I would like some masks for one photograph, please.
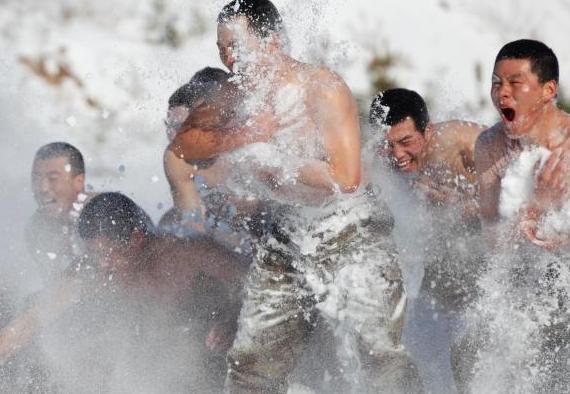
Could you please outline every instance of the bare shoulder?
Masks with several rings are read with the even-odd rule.
[[[481,132],[477,139],[476,144],[476,152],[482,153],[500,150],[502,148],[506,145],[506,136],[503,129],[502,125],[498,123],[493,126]]]
[[[441,132],[464,133],[479,134],[487,128],[486,126],[478,123],[464,120],[455,119],[447,121],[438,123],[434,125],[434,129]]]
[[[346,93],[350,94],[350,91],[347,85],[341,76],[336,73],[325,67],[318,67],[312,66],[312,68],[308,74],[308,76],[313,83],[311,85],[318,89],[322,92],[328,92],[332,93],[336,92],[336,94],[342,93]]]
[[[433,140],[438,145],[444,146],[469,145],[472,150],[478,137],[486,128],[485,126],[474,122],[459,120],[452,120],[434,124],[434,131]]]
[[[493,126],[483,131],[477,138],[475,146],[475,164],[478,172],[486,171],[490,167],[492,166],[505,155],[507,144],[506,136],[504,132],[502,124],[498,123]]]

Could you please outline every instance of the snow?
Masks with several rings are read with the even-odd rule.
[[[142,205],[156,221],[171,202],[167,183],[162,174],[162,153],[167,141],[162,123],[169,94],[204,66],[221,66],[216,47],[216,13],[225,2],[218,0],[124,0],[118,1],[60,0],[45,2],[33,0],[5,0],[0,7],[0,40],[3,50],[0,59],[0,115],[3,130],[0,134],[1,166],[0,198],[6,206],[0,212],[0,249],[5,262],[1,281],[16,283],[20,293],[29,293],[38,285],[22,244],[23,225],[34,209],[29,182],[31,162],[35,149],[48,142],[63,140],[75,145],[85,154],[88,184],[96,191],[120,190]],[[397,65],[388,72],[401,86],[416,90],[428,100],[435,121],[458,117],[489,124],[497,119],[488,96],[494,57],[502,45],[511,40],[530,37],[542,40],[554,49],[564,71],[570,63],[570,48],[567,44],[570,1],[537,2],[533,0],[351,0],[298,2],[293,0],[275,0],[285,19],[293,54],[303,59],[328,65],[343,77],[359,99],[363,111],[367,111],[372,93],[366,67],[375,54],[394,53]],[[43,59],[44,73],[57,79],[58,74],[70,74],[51,84],[30,70]],[[562,73],[560,83],[562,92],[570,91],[570,73]]]

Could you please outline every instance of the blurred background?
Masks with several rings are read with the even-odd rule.
[[[43,2],[35,0],[0,0],[0,128],[0,198],[4,205],[0,212],[1,284],[26,294],[34,287],[33,271],[21,243],[24,224],[35,208],[29,184],[30,167],[35,150],[43,144],[58,140],[72,143],[85,154],[89,188],[98,191],[121,190],[135,199],[156,219],[170,206],[171,200],[162,168],[162,155],[166,142],[163,120],[169,95],[201,68],[207,66],[222,67],[216,48],[216,15],[226,1],[214,0],[54,0]],[[566,97],[570,98],[570,73],[563,73],[570,64],[570,47],[567,43],[570,15],[570,0],[537,2],[533,0],[307,0],[274,0],[282,13],[291,42],[292,55],[300,59],[329,66],[344,78],[357,97],[363,116],[367,111],[371,96],[379,89],[399,86],[416,90],[426,98],[434,121],[459,117],[491,125],[496,119],[488,96],[494,57],[504,43],[519,38],[541,39],[558,54],[562,70],[560,104],[568,107]]]

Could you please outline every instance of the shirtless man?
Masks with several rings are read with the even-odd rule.
[[[521,229],[526,237],[533,243],[542,247],[556,249],[557,243],[553,240],[538,239],[536,233],[536,225],[541,216],[549,209],[561,204],[568,197],[569,157],[568,147],[570,143],[568,135],[570,131],[570,116],[555,105],[558,89],[558,63],[555,55],[550,48],[539,42],[531,40],[520,40],[505,45],[496,58],[491,91],[492,100],[502,120],[479,136],[476,147],[476,167],[479,175],[481,216],[485,223],[491,225],[499,220],[499,202],[501,182],[506,168],[525,146],[541,146],[553,152],[537,175],[534,198],[521,214]]]
[[[431,202],[437,205],[455,205],[463,211],[465,218],[475,218],[478,214],[478,205],[476,199],[477,182],[474,165],[475,142],[484,127],[474,123],[455,120],[433,124],[431,123],[425,102],[421,96],[413,91],[405,89],[391,89],[377,94],[372,103],[369,116],[372,127],[388,126],[380,153],[389,157],[392,166],[402,174],[415,174],[414,185],[424,192]]]
[[[516,360],[517,378],[515,382],[509,381],[510,389],[526,379],[532,386],[520,389],[524,391],[551,392],[566,392],[570,383],[568,374],[569,346],[567,280],[567,247],[569,236],[567,231],[543,237],[538,230],[545,222],[547,214],[557,211],[568,201],[570,126],[570,116],[556,106],[559,72],[558,61],[552,50],[540,41],[524,39],[508,43],[499,52],[495,60],[491,91],[492,100],[502,120],[479,136],[475,151],[475,164],[479,179],[481,216],[494,254],[498,254],[489,271],[504,290],[496,293],[505,295],[496,300],[490,291],[488,303],[495,304],[501,316],[486,320],[500,322],[516,304],[510,325],[514,328],[539,325],[534,335],[535,343],[524,345],[526,332],[510,338],[500,329],[490,328],[490,337],[485,340],[489,347],[504,353],[503,344],[510,348],[509,339],[517,346],[524,346],[528,360]],[[549,153],[541,167],[537,162],[534,172],[529,173],[531,188],[526,201],[521,201],[509,217],[500,209],[511,168],[527,153],[541,148]],[[531,323],[514,321],[518,316],[527,316]],[[509,305],[501,307],[504,298]],[[485,373],[485,362],[479,365]],[[525,192],[519,189],[516,198]],[[537,322],[534,316],[542,316]],[[499,373],[493,370],[494,377]],[[512,197],[508,203],[514,203]]]
[[[49,283],[60,275],[76,256],[81,254],[81,246],[76,231],[76,221],[88,196],[84,191],[85,179],[85,169],[83,157],[77,149],[68,143],[56,142],[42,146],[35,154],[32,169],[32,189],[38,208],[27,224],[25,235],[28,250],[37,264],[43,280]]]
[[[418,222],[400,224],[413,227],[408,232],[419,232],[418,236],[426,238],[425,245],[419,253],[424,256],[424,274],[420,294],[412,305],[406,340],[412,352],[416,349],[418,362],[424,372],[426,385],[434,391],[441,391],[444,387],[430,387],[431,384],[443,384],[447,390],[451,384],[437,383],[443,374],[441,369],[449,368],[448,358],[442,357],[439,363],[435,361],[440,354],[447,353],[447,349],[433,348],[433,343],[445,343],[449,339],[443,337],[438,341],[426,341],[426,335],[433,335],[429,327],[434,326],[432,316],[435,312],[441,317],[438,328],[445,324],[451,338],[450,346],[452,365],[456,363],[460,353],[455,344],[463,335],[460,322],[461,314],[469,303],[477,297],[476,283],[482,269],[482,245],[478,218],[477,181],[474,165],[475,141],[484,128],[474,123],[454,120],[435,124],[431,123],[425,101],[417,92],[405,89],[391,89],[379,93],[372,102],[369,119],[373,132],[380,131],[378,154],[388,158],[392,168],[403,177],[411,180],[410,187],[419,189],[421,197],[428,197],[429,229],[418,229]],[[418,248],[413,244],[404,248]],[[404,241],[417,242],[416,238]],[[454,373],[462,372],[455,368]],[[425,315],[429,316],[426,324]]]
[[[219,242],[237,252],[248,254],[252,253],[249,238],[240,220],[253,202],[246,203],[235,198],[229,193],[223,193],[219,190],[224,181],[224,175],[227,171],[225,162],[216,158],[201,160],[187,160],[174,154],[171,144],[164,152],[164,170],[170,185],[174,207],[163,215],[159,223],[159,228],[183,236],[190,236],[197,233],[206,233]],[[234,120],[239,94],[229,80],[229,74],[220,69],[207,67],[197,72],[188,83],[180,87],[171,95],[166,123],[169,142],[175,139],[185,121],[191,119],[192,124],[200,124],[204,127],[215,127],[222,128]]]
[[[234,129],[206,130],[190,126],[175,139],[175,152],[189,159],[208,158],[224,152],[235,157],[233,171],[242,176],[239,187],[257,186],[246,191],[264,204],[265,214],[254,263],[251,268],[237,336],[228,357],[229,369],[226,389],[230,392],[285,393],[289,376],[304,348],[310,329],[310,316],[317,308],[344,342],[344,354],[349,344],[356,346],[358,362],[347,363],[345,374],[357,392],[418,392],[422,391],[416,370],[399,343],[406,297],[388,227],[382,237],[374,237],[364,228],[371,208],[362,197],[360,189],[360,141],[357,108],[351,93],[341,78],[326,69],[301,63],[285,54],[283,22],[275,6],[267,0],[247,1],[227,3],[218,17],[218,46],[222,61],[235,75],[234,79],[244,93],[243,106],[245,121]],[[350,369],[350,365],[362,365],[361,369]]]
[[[203,203],[194,177],[199,176],[208,178],[209,168],[214,160],[209,160],[204,163],[188,161],[175,155],[172,150],[167,148],[164,154],[164,170],[170,186],[174,205],[173,209],[167,212],[160,221],[159,226],[178,224],[187,224],[192,228],[201,232],[205,231],[203,222],[206,212],[206,208]],[[220,92],[223,84],[227,82],[228,74],[222,70],[208,67],[197,72],[190,81],[179,88],[172,94],[168,101],[167,119],[165,120],[167,137],[171,143],[180,131],[182,126],[192,112],[207,105],[211,105],[216,93]]]
[[[30,341],[40,329],[53,325],[70,313],[85,314],[90,301],[96,305],[102,294],[112,297],[120,294],[119,301],[129,300],[141,306],[157,305],[155,310],[170,311],[167,320],[174,319],[185,325],[199,318],[199,326],[192,326],[191,335],[201,336],[202,343],[211,351],[202,350],[203,360],[209,363],[207,368],[218,380],[211,381],[213,392],[219,392],[225,376],[225,352],[232,342],[239,308],[238,293],[243,275],[243,264],[239,264],[240,257],[206,239],[179,238],[168,235],[155,235],[149,216],[129,198],[119,193],[102,193],[91,200],[82,211],[78,224],[79,234],[86,244],[87,258],[76,264],[59,283],[46,291],[32,306],[3,329],[0,336],[0,359],[4,360]],[[144,315],[135,317],[143,328],[150,325]],[[104,315],[113,313],[114,303],[98,303],[109,306]],[[151,338],[159,333],[148,332]],[[94,324],[92,318],[86,324]]]

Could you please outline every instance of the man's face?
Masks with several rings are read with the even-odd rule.
[[[231,71],[235,73],[245,73],[250,70],[264,58],[265,46],[262,39],[258,38],[248,27],[248,23],[246,17],[238,16],[227,22],[218,24],[217,32],[218,36],[217,44],[221,61]]]
[[[493,103],[499,113],[507,134],[511,138],[519,138],[527,134],[540,116],[546,104],[550,102],[554,96],[550,90],[551,83],[541,84],[536,74],[531,71],[531,62],[527,59],[506,59],[496,63],[493,74],[492,81],[491,95]]]
[[[44,160],[38,159],[34,161],[32,169],[32,190],[39,209],[51,216],[58,216],[67,214],[71,211],[79,193],[83,191],[84,187],[84,174],[73,175],[72,169],[67,157],[63,156]]]
[[[415,122],[409,117],[403,121],[390,127],[387,132],[385,144],[380,153],[385,156],[389,157],[394,167],[399,171],[406,173],[411,173],[419,170],[418,160],[419,156],[423,149],[425,142],[424,135],[416,129]]]
[[[133,254],[132,249],[128,243],[113,240],[103,236],[101,236],[86,241],[85,244],[87,249],[87,253],[90,259],[100,271],[106,274],[123,273],[127,271],[129,267],[129,262]]]

